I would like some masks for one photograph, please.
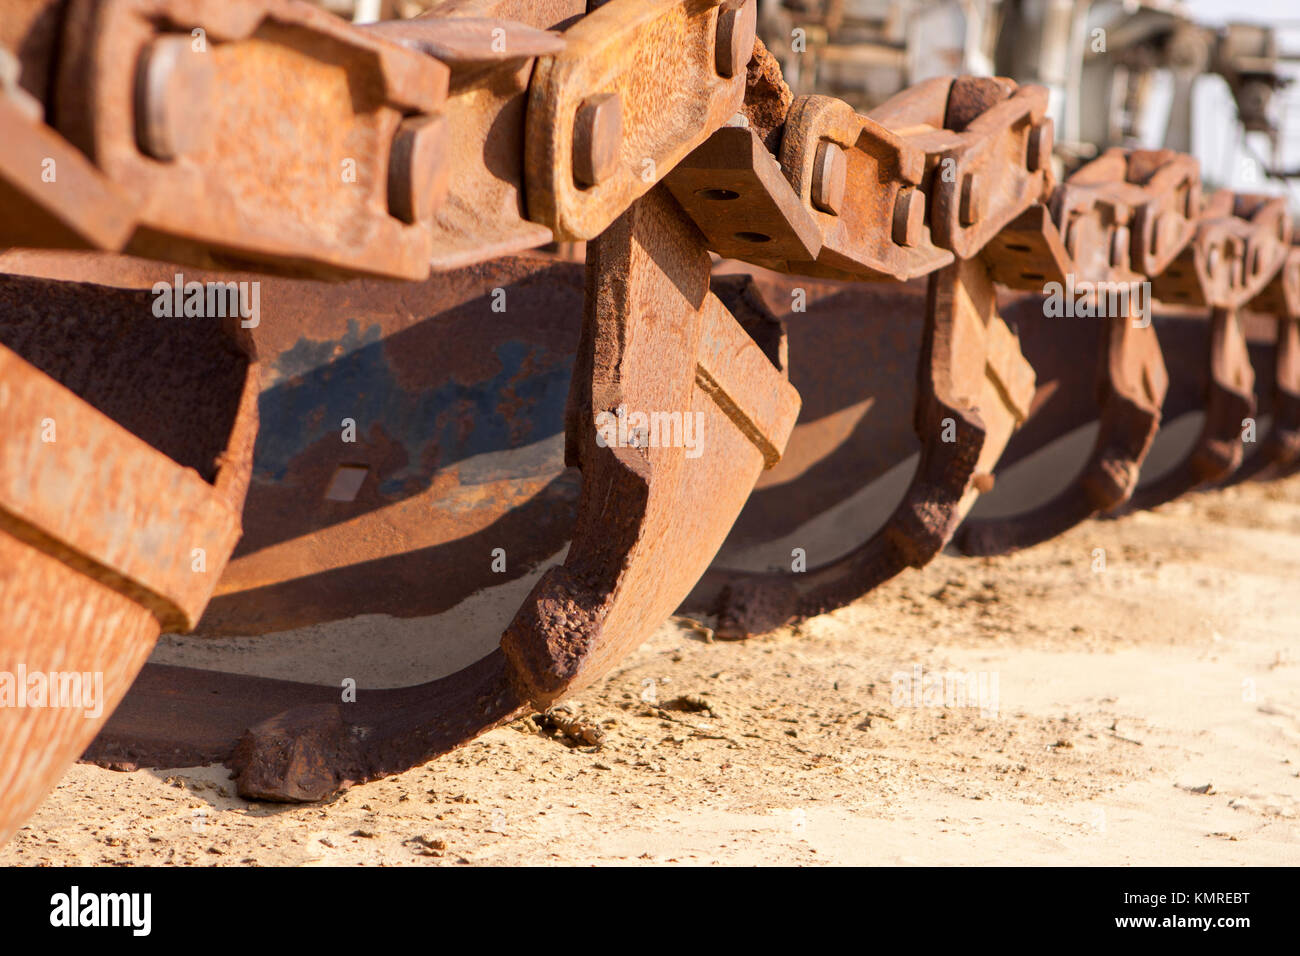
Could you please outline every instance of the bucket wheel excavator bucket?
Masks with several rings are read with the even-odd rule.
[[[1205,385],[1196,398],[1204,419],[1192,444],[1170,455],[1157,444],[1152,454],[1175,459],[1156,474],[1144,477],[1130,500],[1133,508],[1151,508],[1200,486],[1224,482],[1243,461],[1243,437],[1250,433],[1256,415],[1255,378],[1239,312],[1267,288],[1288,258],[1291,226],[1283,199],[1218,191],[1209,199],[1191,243],[1153,284],[1155,296],[1163,302],[1209,311],[1208,324],[1200,324]]]
[[[786,517],[765,534],[745,514],[723,557],[696,588],[686,607],[716,613],[719,637],[740,638],[847,604],[906,568],[924,565],[944,547],[989,481],[995,463],[1013,432],[1029,414],[1035,375],[999,312],[995,285],[1035,289],[1050,275],[1062,277],[1066,260],[1059,240],[1047,229],[1010,256],[998,245],[1006,227],[1026,216],[1045,221],[1041,200],[1050,187],[1051,126],[1042,89],[997,80],[963,78],[928,82],[889,101],[866,117],[843,113],[816,96],[796,101],[787,120],[780,158],[800,195],[822,200],[832,156],[845,167],[839,176],[852,185],[880,178],[881,169],[893,169],[900,182],[889,204],[813,202],[810,208],[824,240],[816,262],[766,261],[792,277],[765,281],[773,301],[794,301],[809,291],[795,284],[797,274],[843,279],[910,278],[908,264],[919,255],[929,266],[925,296],[895,289],[818,291],[819,310],[791,320],[809,326],[825,315],[851,335],[907,339],[907,334],[873,330],[909,320],[921,326],[914,373],[899,366],[896,354],[859,369],[855,385],[871,403],[911,392],[914,439],[893,435],[867,444],[853,439],[856,457],[845,456],[843,432],[821,420],[797,426],[788,453],[803,473],[763,491],[755,512]],[[889,471],[903,468],[913,448],[919,451],[912,479],[890,513],[862,531],[849,524],[830,536],[807,534],[837,504]],[[818,480],[836,481],[822,465],[841,457],[840,480],[855,484],[834,500],[809,492]],[[882,249],[865,245],[873,231],[854,222],[870,215],[889,218],[873,230],[894,240]],[[819,377],[855,351],[823,349],[816,360]]]
[[[1141,467],[1157,433],[1169,377],[1153,323],[1148,277],[1162,273],[1193,237],[1199,208],[1200,182],[1195,160],[1169,151],[1127,151],[1117,149],[1082,167],[1057,189],[1051,201],[1053,221],[1064,239],[1072,264],[1067,285],[1017,303],[1017,324],[1031,362],[1041,375],[1030,423],[1014,438],[1003,460],[1003,487],[994,491],[959,532],[957,545],[966,554],[987,555],[1016,550],[1050,538],[1095,515],[1120,508],[1134,492]],[[1070,457],[1062,447],[1095,426],[1091,449],[1077,472],[1063,466],[1046,469],[1042,460],[1054,453],[1057,460]],[[1063,487],[1042,479],[1048,471],[1072,475]],[[1094,370],[1078,362],[1079,355],[1097,355]]]
[[[226,323],[195,320],[178,329],[150,316],[150,295],[7,276],[0,279],[0,616],[0,657],[6,672],[0,683],[0,842],[7,838],[95,737],[144,663],[160,631],[189,630],[197,622],[238,538],[257,422],[257,370],[246,333]]]

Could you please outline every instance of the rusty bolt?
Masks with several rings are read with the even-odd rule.
[[[843,202],[846,189],[847,169],[847,160],[841,146],[829,141],[822,141],[818,147],[813,168],[811,200],[815,207],[832,215],[838,215]]]
[[[1052,118],[1047,118],[1041,123],[1030,128],[1027,141],[1026,160],[1026,167],[1031,173],[1047,168],[1052,153],[1054,142],[1054,128]]]
[[[920,244],[924,227],[925,201],[924,194],[918,189],[907,187],[899,190],[894,205],[892,229],[892,236],[895,243],[904,246],[916,246]]]
[[[394,137],[390,153],[388,173],[388,202],[390,214],[405,222],[412,223],[429,220],[446,193],[449,180],[448,143],[448,128],[445,116],[426,116],[407,117],[400,124]]]
[[[603,93],[588,97],[580,105],[576,115],[573,134],[573,173],[575,181],[582,189],[595,186],[609,178],[616,170],[622,138],[622,114],[621,99],[617,93]]]
[[[1118,224],[1112,232],[1110,250],[1110,266],[1117,268],[1122,267],[1127,262],[1127,255],[1131,239],[1129,228]]]
[[[203,147],[208,131],[209,105],[214,85],[214,72],[208,52],[193,50],[191,37],[187,34],[159,37],[144,50],[138,63],[135,82],[135,122],[137,143],[143,152],[161,161],[170,161]]]
[[[719,11],[715,45],[715,67],[719,75],[728,78],[745,73],[754,50],[756,35],[757,7],[756,0],[731,0]]]
[[[964,175],[961,182],[960,204],[959,213],[961,225],[968,227],[974,225],[982,218],[984,211],[984,197],[981,179],[977,173],[971,172]]]

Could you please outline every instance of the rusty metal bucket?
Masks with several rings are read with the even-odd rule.
[[[256,366],[219,326],[190,319],[188,328],[164,330],[151,316],[149,295],[86,287],[77,290],[35,278],[0,278],[0,519],[0,688],[0,843],[8,837],[89,744],[121,700],[162,631],[189,630],[197,621],[240,534],[240,518],[256,428]]]

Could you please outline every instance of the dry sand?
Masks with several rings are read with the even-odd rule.
[[[78,764],[0,854],[2,864],[386,865],[669,863],[798,864],[1300,864],[1300,478],[1192,495],[1154,511],[1089,524],[1014,557],[974,560],[945,555],[843,610],[742,644],[716,642],[681,621],[664,626],[611,677],[568,704],[576,740],[530,721],[499,729],[446,757],[390,779],[355,788],[327,805],[280,806],[238,800],[223,767],[118,773]],[[911,706],[895,692],[895,674],[962,672],[986,680],[986,706]]]

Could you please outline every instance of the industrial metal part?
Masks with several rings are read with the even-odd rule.
[[[1061,416],[1077,416],[1081,408],[1076,396],[1058,392],[1060,366],[1077,363],[1079,354],[1066,346],[1075,335],[1063,323],[1100,324],[1096,393],[1099,426],[1094,445],[1077,478],[1057,495],[1031,509],[1002,518],[969,520],[958,535],[958,546],[968,554],[994,554],[1025,547],[1055,535],[1096,514],[1111,511],[1128,500],[1137,485],[1140,468],[1158,429],[1168,378],[1152,322],[1150,297],[1143,301],[1144,276],[1161,272],[1192,238],[1200,179],[1194,161],[1174,153],[1113,150],[1082,168],[1055,190],[1051,202],[1053,219],[1072,262],[1068,285],[1056,287],[1056,316],[1048,318],[1048,303],[1043,299],[1041,323],[1026,321],[1027,355],[1036,368],[1054,373],[1046,378],[1034,412],[1054,417],[1049,430],[1025,433],[1019,447],[1009,447],[1009,462],[1022,458],[1069,431]]]
[[[1263,439],[1260,453],[1238,471],[1240,476],[1264,478],[1283,474],[1300,460],[1300,247],[1291,246],[1284,263],[1261,293],[1251,300],[1247,309],[1275,319],[1273,382],[1270,410],[1273,424]],[[1262,407],[1265,396],[1259,395]],[[1256,367],[1257,374],[1265,371]]]
[[[709,290],[709,259],[670,198],[652,191],[593,245],[584,329],[566,415],[567,455],[583,472],[583,487],[567,559],[542,577],[502,636],[502,650],[440,681],[409,688],[364,692],[365,708],[339,705],[335,688],[286,685],[183,669],[147,670],[142,698],[124,708],[92,750],[94,759],[122,763],[184,758],[228,759],[243,794],[266,799],[318,799],[349,783],[390,773],[435,755],[506,719],[526,704],[539,707],[596,679],[675,608],[708,564],[763,467],[776,464],[798,411],[798,398],[776,363]],[[220,710],[219,718],[193,713],[196,731],[183,737],[156,727],[159,707],[147,688],[167,685],[166,706]],[[677,375],[668,375],[664,356],[677,357]],[[283,702],[283,711],[268,707],[269,699]],[[779,359],[779,341],[768,348]]]
[[[1034,514],[968,526],[965,544],[984,552],[1019,546],[1125,501],[1150,442],[1166,387],[1161,351],[1130,309],[1065,333],[998,288],[1041,295],[1050,282],[1152,280],[1168,302],[1213,310],[1208,426],[1190,459],[1152,489],[1156,497],[1221,477],[1241,456],[1233,422],[1250,403],[1251,380],[1235,312],[1251,303],[1277,317],[1275,426],[1265,459],[1277,469],[1296,460],[1300,356],[1289,222],[1280,201],[1218,195],[1202,211],[1194,162],[1171,153],[1109,153],[1056,188],[1047,89],[977,76],[928,78],[865,114],[835,97],[793,94],[755,31],[757,0],[447,0],[414,20],[357,27],[294,0],[0,0],[0,243],[99,252],[55,259],[6,252],[0,272],[46,274],[0,279],[0,408],[9,444],[0,466],[0,647],[30,667],[60,660],[105,673],[107,715],[163,628],[253,636],[383,614],[394,620],[436,618],[484,592],[520,591],[483,640],[430,628],[452,653],[441,675],[342,699],[337,686],[149,664],[87,754],[120,767],[225,760],[248,798],[309,801],[405,768],[598,680],[682,603],[716,609],[719,634],[734,638],[847,603],[903,569],[932,560],[994,480],[996,463],[1019,426],[1047,442],[1073,419],[1046,405],[1062,364],[1098,366],[1099,437],[1070,493]],[[4,716],[2,778],[20,780],[20,796],[0,801],[2,838],[104,722]],[[789,572],[728,565],[735,543],[761,522],[798,534],[887,475],[899,489],[880,521],[841,520],[834,548],[811,543]],[[259,314],[155,311],[190,290],[250,282],[266,295]],[[559,257],[511,257],[550,242],[587,241],[585,268]],[[789,336],[781,319],[811,298],[815,311]],[[870,359],[847,371],[831,361],[851,343]],[[883,439],[860,426],[871,407],[889,416]],[[715,266],[710,253],[751,264],[753,277]],[[803,423],[791,360],[813,409]]]
[[[256,423],[256,371],[238,334],[225,334],[220,323],[193,321],[186,328],[170,329],[149,317],[149,296],[28,279],[0,278],[0,590],[0,656],[6,675],[0,718],[0,775],[6,782],[0,809],[0,842],[8,837],[103,726],[148,655],[160,631],[191,630],[200,615],[240,534],[240,515],[249,476]],[[91,294],[97,298],[89,328],[82,310]],[[149,372],[152,389],[134,388],[134,376]]]
[[[1222,481],[1241,465],[1243,433],[1255,415],[1254,376],[1240,324],[1239,310],[1262,292],[1282,267],[1289,253],[1291,224],[1284,200],[1264,196],[1238,195],[1222,190],[1209,198],[1193,240],[1153,283],[1155,296],[1166,303],[1210,309],[1208,353],[1209,380],[1204,399],[1205,421],[1196,442],[1181,461],[1153,481],[1140,483],[1132,498],[1132,507],[1152,507],[1201,485]]]

